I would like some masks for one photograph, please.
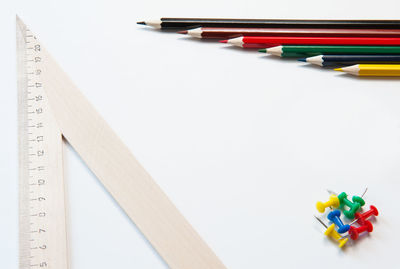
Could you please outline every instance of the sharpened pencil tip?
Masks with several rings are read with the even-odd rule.
[[[176,33],[182,34],[186,34],[189,32],[186,30],[182,30],[184,31],[179,31]]]
[[[303,62],[307,62],[306,58],[301,58],[303,59],[298,59],[298,61]]]
[[[228,40],[221,40],[218,42],[223,43],[228,43]]]
[[[137,24],[142,25],[146,25],[145,21],[141,21],[137,22]]]
[[[266,49],[261,49],[259,50],[257,51],[259,52],[266,53]]]
[[[335,68],[334,71],[338,71],[343,72],[343,69],[341,68]]]

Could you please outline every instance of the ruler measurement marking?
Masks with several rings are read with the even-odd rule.
[[[20,95],[22,92],[23,109],[18,111],[21,115],[19,119],[24,126],[20,126],[20,132],[24,141],[20,142],[24,145],[20,148],[24,161],[20,167],[25,169],[25,178],[20,179],[20,189],[24,189],[20,196],[20,203],[24,204],[24,209],[20,207],[20,222],[23,226],[28,225],[29,228],[20,229],[20,269],[26,269],[36,267],[51,269],[67,269],[66,240],[65,225],[62,221],[65,217],[64,192],[63,187],[61,149],[62,137],[48,108],[47,100],[45,98],[41,64],[42,65],[41,46],[36,39],[22,23],[20,29],[24,28],[23,35],[24,42],[20,44],[18,48],[24,47],[19,50],[20,55],[24,55],[23,59],[19,60],[19,64],[24,67],[19,73],[23,78],[23,90],[19,86]],[[23,214],[27,217],[21,218]]]
[[[23,142],[26,156],[24,157],[26,170],[26,178],[21,182],[26,186],[21,186],[27,193],[23,201],[25,209],[20,208],[20,213],[28,216],[27,222],[31,228],[19,231],[23,233],[21,241],[20,255],[21,259],[20,264],[20,269],[38,267],[54,268],[49,261],[47,254],[48,246],[46,236],[44,236],[46,230],[45,219],[47,219],[47,204],[48,196],[45,195],[46,189],[44,189],[46,165],[45,150],[40,142],[45,141],[45,131],[43,122],[45,110],[40,103],[43,99],[43,89],[39,69],[36,65],[41,61],[40,54],[40,45],[38,45],[33,35],[26,29],[24,35],[25,43],[30,45],[25,47],[24,60],[22,61],[24,70],[23,73],[25,75],[24,82],[25,86],[22,90],[23,110],[27,114],[21,116],[23,126],[20,127],[22,132]],[[42,242],[36,245],[35,242]],[[25,247],[29,243],[29,248]]]

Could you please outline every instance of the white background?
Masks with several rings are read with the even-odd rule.
[[[398,247],[400,222],[398,196],[400,189],[400,79],[360,79],[303,64],[233,48],[218,43],[200,42],[172,33],[163,33],[135,25],[135,21],[164,16],[195,17],[291,18],[399,19],[399,0],[373,2],[340,0],[262,1],[210,0],[196,1],[122,1],[79,0],[59,1],[2,1],[0,5],[0,76],[1,82],[0,113],[1,117],[0,138],[0,268],[11,269],[18,268],[17,127],[15,37],[15,14],[19,15],[53,55],[109,123],[228,268],[377,268],[398,268]],[[167,268],[163,262],[73,151],[69,147],[66,160],[69,207],[69,228],[71,268],[78,269],[97,268]],[[343,251],[324,237],[322,226],[313,219],[315,201],[328,199],[325,188],[359,195],[367,185],[370,189],[364,199],[377,206],[381,214],[374,224],[374,232]]]

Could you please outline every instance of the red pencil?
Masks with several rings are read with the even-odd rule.
[[[228,43],[237,46],[245,48],[263,48],[281,45],[351,45],[374,46],[400,46],[400,38],[378,37],[296,37],[274,36],[265,37],[247,36],[239,37],[227,40],[219,41],[222,43]]]
[[[324,36],[329,37],[400,37],[400,29],[329,29],[307,28],[233,28],[211,27],[201,27],[193,29],[181,31],[177,33],[186,34],[196,38],[209,39],[228,39],[243,36],[302,36],[309,37],[316,36],[320,37]]]

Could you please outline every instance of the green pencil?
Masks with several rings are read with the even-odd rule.
[[[338,54],[342,55],[345,54],[349,54],[366,55],[371,54],[375,55],[388,54],[400,54],[400,46],[328,46],[318,46],[296,45],[285,45],[283,46],[278,46],[259,50],[259,52],[263,52],[282,57],[299,57],[321,55]]]

